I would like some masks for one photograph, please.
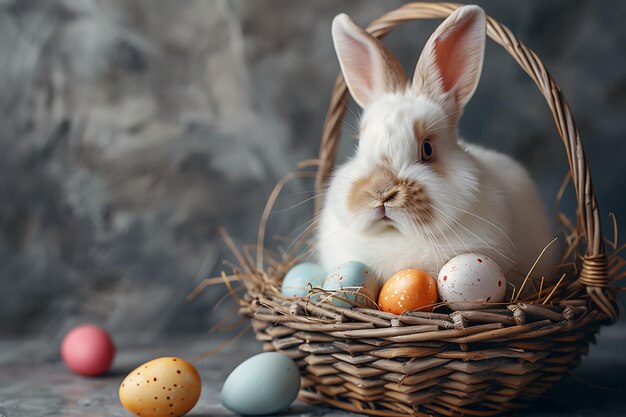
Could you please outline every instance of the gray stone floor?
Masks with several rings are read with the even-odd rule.
[[[120,405],[117,396],[118,385],[128,371],[140,364],[155,357],[171,355],[192,359],[223,342],[223,336],[213,334],[195,338],[179,337],[158,341],[139,337],[132,340],[118,340],[118,353],[111,374],[98,378],[83,378],[72,374],[59,362],[57,344],[49,340],[38,340],[0,341],[0,417],[84,416],[89,417],[130,416]],[[519,415],[530,417],[553,417],[560,416],[583,417],[599,416],[606,417],[626,417],[626,327],[620,325],[604,329],[602,334],[579,370],[545,398],[533,409]],[[189,416],[228,416],[233,414],[221,405],[219,394],[223,380],[240,361],[260,350],[260,345],[252,339],[243,339],[213,356],[196,363],[203,379],[203,392],[199,402]],[[283,415],[294,416],[314,416],[321,415],[344,416],[348,414],[321,407],[313,407],[297,402]]]

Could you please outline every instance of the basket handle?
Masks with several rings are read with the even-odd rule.
[[[516,61],[535,83],[545,98],[552,112],[557,129],[566,151],[577,201],[577,227],[586,242],[586,253],[583,260],[578,282],[586,287],[588,293],[595,304],[611,319],[616,319],[617,313],[612,296],[607,290],[608,280],[608,260],[605,252],[598,207],[592,185],[589,168],[585,156],[580,137],[568,105],[562,93],[536,54],[517,39],[508,28],[489,16],[487,22],[487,35],[506,50]],[[329,109],[325,120],[319,154],[319,167],[317,172],[315,185],[318,196],[316,200],[315,209],[317,213],[321,206],[321,196],[335,162],[342,126],[343,119],[347,109],[348,91],[343,77],[340,73],[333,87]],[[427,3],[418,2],[407,4],[373,21],[366,30],[379,39],[402,23],[418,19],[433,19],[445,18],[462,5],[455,3]]]

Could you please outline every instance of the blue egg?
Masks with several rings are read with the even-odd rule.
[[[342,264],[329,275],[324,282],[323,289],[329,291],[336,291],[335,296],[331,298],[334,305],[351,309],[354,305],[337,298],[343,298],[361,304],[367,303],[367,299],[377,300],[377,287],[376,280],[372,272],[364,263],[357,261],[350,261]],[[344,293],[336,290],[346,290]],[[362,295],[357,296],[357,292]]]
[[[326,272],[320,265],[310,262],[306,262],[294,266],[288,271],[283,280],[281,288],[281,294],[290,297],[306,297],[309,292],[309,284],[314,287],[321,287],[323,283]]]
[[[297,397],[300,387],[300,374],[297,366],[293,360],[283,354],[275,352],[265,352],[254,356],[246,360],[234,369],[225,381],[222,390],[222,402],[228,409],[243,415],[266,415],[276,413],[288,407]]]

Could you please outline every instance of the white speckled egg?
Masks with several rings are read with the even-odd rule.
[[[364,263],[357,261],[349,261],[342,264],[333,271],[326,279],[323,285],[323,289],[329,291],[335,291],[332,303],[338,306],[346,308],[353,308],[352,304],[346,301],[341,301],[344,299],[360,304],[367,304],[369,299],[375,301],[378,295],[376,279],[370,269]]]
[[[315,263],[305,262],[294,266],[288,271],[283,280],[281,288],[281,294],[290,297],[305,297],[309,292],[309,283],[313,287],[322,287],[326,273],[326,272],[321,266]]]
[[[481,307],[471,303],[498,303],[504,300],[507,284],[506,279],[499,265],[489,257],[475,253],[464,253],[456,256],[448,261],[439,272],[437,283],[439,296],[442,301],[449,303],[449,307],[454,310],[463,310]]]
[[[224,383],[222,390],[222,402],[224,406],[237,413],[244,415],[267,415],[276,413],[288,407],[297,397],[300,387],[300,374],[297,366],[293,360],[283,354],[275,352],[266,352],[255,355],[243,362],[233,370]]]

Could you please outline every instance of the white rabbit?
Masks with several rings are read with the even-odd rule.
[[[354,99],[363,109],[356,153],[334,171],[326,192],[317,232],[317,248],[320,261],[329,271],[347,260],[359,260],[370,266],[381,282],[399,270],[417,267],[436,277],[439,270],[451,257],[464,252],[482,253],[495,259],[506,273],[513,270],[526,274],[541,251],[552,239],[551,228],[535,186],[524,168],[508,156],[458,140],[457,125],[463,109],[474,93],[482,70],[486,32],[486,15],[478,6],[464,6],[452,13],[430,37],[419,59],[411,84],[396,58],[383,44],[357,25],[345,14],[337,15],[332,24],[333,41],[346,83]],[[540,262],[539,271],[555,263],[553,246]]]

